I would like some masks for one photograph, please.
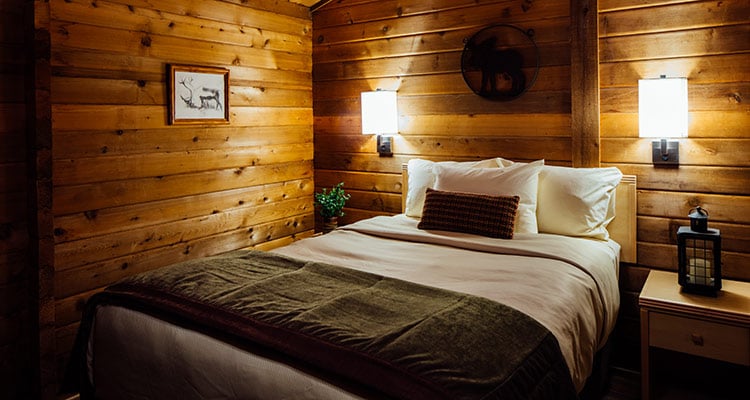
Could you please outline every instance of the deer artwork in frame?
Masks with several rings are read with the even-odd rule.
[[[229,105],[228,101],[229,83],[229,70],[224,68],[212,67],[169,64],[168,68],[169,106],[169,123],[173,125],[184,124],[224,124],[229,123]]]

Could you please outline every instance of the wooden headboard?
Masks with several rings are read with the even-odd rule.
[[[607,227],[610,237],[615,241],[620,244],[621,248],[620,261],[628,263],[636,263],[637,259],[636,226],[637,205],[636,196],[636,176],[632,175],[623,175],[622,179],[616,190],[616,217]],[[407,164],[402,164],[402,213],[405,209],[408,190],[408,171]]]
[[[637,214],[636,185],[636,175],[623,175],[622,179],[616,189],[616,196],[615,200],[616,212],[616,217],[607,227],[610,237],[621,245],[621,253],[620,258],[621,262],[633,263],[637,263],[637,233],[636,218]]]

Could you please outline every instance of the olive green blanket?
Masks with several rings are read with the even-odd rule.
[[[429,287],[341,267],[294,259],[266,252],[242,251],[183,263],[131,277],[92,297],[87,307],[79,334],[78,367],[83,367],[85,344],[96,304],[120,305],[165,318],[179,324],[240,343],[244,341],[273,350],[336,379],[355,383],[385,397],[412,399],[561,399],[576,397],[574,386],[555,337],[543,326],[519,311],[483,298]],[[94,392],[83,379],[82,398]]]

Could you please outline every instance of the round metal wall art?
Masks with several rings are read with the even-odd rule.
[[[470,89],[476,94],[488,99],[503,101],[513,100],[519,97],[532,87],[537,78],[540,64],[540,57],[539,50],[534,40],[534,31],[530,29],[525,31],[513,25],[501,24],[495,24],[482,29],[466,39],[461,59],[461,69],[464,80]]]

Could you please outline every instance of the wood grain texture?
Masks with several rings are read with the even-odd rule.
[[[747,138],[746,128],[750,122],[750,113],[733,111],[690,111],[689,116],[690,138]],[[602,137],[615,137],[638,138],[638,120],[637,113],[629,113],[611,112],[602,114]]]
[[[571,88],[576,92],[571,98],[572,142],[572,166],[577,167],[598,167],[600,163],[600,108],[598,54],[599,55],[597,0],[571,0]]]
[[[655,32],[662,32],[709,27],[714,27],[718,25],[733,25],[746,23],[749,15],[746,7],[740,2],[693,1],[683,2],[677,7],[651,7],[646,10],[640,7],[623,10],[609,10],[600,13],[599,26],[601,37],[613,37]],[[607,0],[601,0],[599,4],[604,4],[602,10],[606,9]],[[631,6],[639,6],[637,2],[631,2]],[[649,3],[657,6],[655,2]]]
[[[29,187],[30,242],[31,250],[30,264],[32,268],[29,296],[35,298],[31,303],[31,312],[34,317],[33,329],[39,331],[32,341],[31,352],[33,371],[32,380],[33,396],[45,399],[52,398],[56,393],[58,380],[60,375],[55,366],[56,343],[54,339],[56,328],[54,310],[54,283],[53,196],[53,172],[51,164],[52,129],[50,92],[51,88],[49,76],[51,75],[50,60],[51,34],[50,30],[49,3],[42,1],[26,2],[25,22],[30,26],[33,19],[33,40],[30,35],[31,52],[28,57],[34,74],[27,77],[29,91],[27,95],[27,104],[30,109],[27,115],[27,122],[31,125],[27,131],[28,137],[27,142],[30,166]]]
[[[722,230],[722,272],[726,277],[750,281],[750,247],[746,241],[750,224],[750,167],[748,163],[750,110],[744,98],[749,90],[750,72],[746,57],[750,49],[750,5],[746,2],[669,1],[653,3],[623,0],[601,0],[599,9],[602,134],[602,165],[619,167],[623,172],[638,175],[639,220],[639,262],[640,266],[676,270],[676,248],[675,231],[679,225],[688,225],[687,215],[690,209],[700,205],[711,212],[709,225]],[[675,169],[654,168],[650,162],[650,139],[638,139],[637,80],[661,75],[688,77],[690,131],[687,138],[680,140],[680,167]]]
[[[51,91],[47,94],[48,148],[46,169],[50,174],[49,210],[50,266],[49,305],[44,314],[51,317],[50,331],[43,336],[53,356],[45,358],[55,365],[45,368],[54,373],[64,365],[73,338],[82,302],[95,292],[125,276],[185,260],[258,245],[269,249],[313,233],[313,169],[312,22],[307,8],[289,2],[224,0],[200,1],[109,1],[53,0],[46,3],[49,60],[43,77]],[[174,63],[221,67],[230,70],[229,93],[230,124],[222,126],[168,126],[167,117],[166,65]],[[12,131],[23,129],[16,124],[4,123]],[[14,113],[20,110],[4,107],[0,113]],[[11,202],[18,196],[3,195]],[[9,168],[0,162],[0,171]]]
[[[746,52],[750,46],[746,39],[750,33],[750,29],[745,25],[718,26],[670,32],[651,32],[640,35],[606,38],[602,39],[602,50],[600,54],[600,62],[612,62],[655,59],[664,59],[678,57],[690,57],[706,55],[720,55]],[[648,46],[643,45],[644,40],[648,42]]]
[[[436,160],[466,160],[500,156],[517,160],[545,159],[552,164],[572,165],[573,155],[574,119],[571,91],[571,6],[569,1],[554,0],[541,5],[534,2],[488,1],[376,2],[357,0],[344,3],[330,2],[313,13],[313,104],[314,108],[316,187],[327,187],[338,179],[352,185],[353,197],[349,204],[345,222],[368,216],[399,211],[399,200],[382,192],[383,179],[391,179],[400,172],[400,164],[411,158],[420,157]],[[465,40],[480,29],[497,22],[534,30],[534,39],[542,54],[538,79],[524,95],[513,101],[500,102],[487,100],[476,95],[466,85],[461,74],[460,60]],[[377,89],[398,90],[399,134],[394,139],[394,157],[377,157],[375,137],[361,135],[359,92]],[[598,120],[598,111],[591,112],[589,107],[579,107],[576,112],[587,112]],[[587,15],[596,31],[596,12]],[[596,53],[597,38],[587,40],[595,47],[590,52]],[[598,164],[598,144],[594,143],[595,155]],[[596,94],[596,82],[591,87]]]
[[[56,282],[55,293],[58,299],[103,287],[127,276],[167,265],[172,263],[249,247],[264,242],[292,236],[299,232],[311,230],[314,225],[314,215],[309,211],[305,214],[256,224],[249,226],[241,226],[215,235],[200,237],[166,246],[157,247],[140,252],[126,255],[56,272]]]
[[[127,225],[134,230],[152,226],[158,223],[167,223],[227,212],[231,212],[248,207],[257,207],[282,201],[288,199],[311,196],[313,191],[313,181],[308,178],[277,183],[232,189],[189,196],[183,196],[116,207],[110,207],[99,210],[59,216],[55,220],[55,239],[57,243],[62,243],[117,233],[120,226]]]

